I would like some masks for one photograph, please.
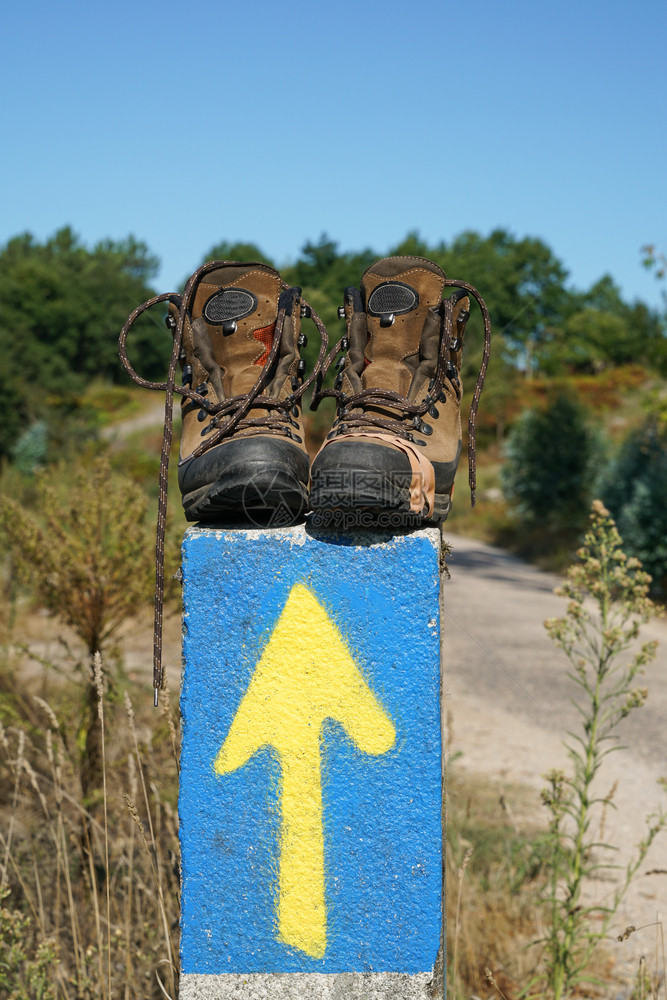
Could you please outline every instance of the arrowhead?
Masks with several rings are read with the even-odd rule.
[[[319,733],[323,721],[328,718],[340,722],[360,751],[375,755],[385,753],[394,745],[395,727],[365,681],[337,627],[326,611],[307,587],[297,583],[293,588],[261,657],[214,765],[216,772],[222,775],[243,766],[260,747],[271,744],[283,758],[303,754],[307,747],[319,748]]]

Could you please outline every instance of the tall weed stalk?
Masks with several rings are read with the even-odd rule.
[[[640,627],[656,611],[648,596],[650,580],[637,559],[626,557],[615,523],[600,501],[593,503],[590,526],[564,585],[557,592],[568,599],[566,616],[544,623],[552,640],[565,653],[570,665],[569,676],[576,688],[575,704],[581,717],[581,730],[570,733],[566,744],[572,767],[570,775],[552,770],[542,797],[549,812],[550,877],[547,886],[546,985],[554,1000],[569,997],[587,978],[591,959],[599,942],[608,934],[610,923],[651,845],[667,821],[664,810],[647,818],[646,834],[620,877],[610,902],[604,906],[587,904],[582,894],[586,880],[613,866],[598,860],[602,851],[613,846],[596,842],[593,823],[610,804],[609,797],[596,794],[596,782],[606,757],[619,748],[616,738],[619,722],[644,704],[648,692],[635,684],[644,666],[655,657],[656,642],[637,644]]]

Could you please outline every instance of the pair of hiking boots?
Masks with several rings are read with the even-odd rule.
[[[167,392],[159,485],[153,675],[155,706],[163,679],[161,659],[168,460],[171,446],[174,393],[181,396],[182,430],[178,476],[186,518],[194,522],[217,523],[238,519],[273,527],[292,523],[310,509],[313,523],[333,527],[399,527],[441,521],[448,515],[461,446],[461,355],[471,296],[478,301],[484,320],[484,353],[470,408],[468,452],[472,502],[475,494],[475,419],[489,356],[490,320],[484,301],[471,284],[447,279],[440,267],[425,258],[405,256],[381,259],[363,274],[360,288],[346,287],[340,315],[346,319],[346,332],[328,355],[326,328],[295,287],[288,287],[273,268],[260,263],[210,262],[197,269],[181,294],[160,294],[135,309],[121,330],[119,352],[124,367],[139,385]],[[134,372],[125,346],[130,328],[145,311],[160,303],[168,305],[167,324],[174,337],[167,382],[149,382]],[[327,395],[336,398],[336,416],[321,448],[310,464],[302,416],[302,397],[313,386],[312,409]],[[307,344],[300,320],[309,315],[322,336],[318,357],[310,374],[300,353]],[[324,378],[337,357],[334,388],[324,388]],[[456,289],[448,298],[441,297],[448,286]],[[179,363],[182,385],[175,385]]]
[[[346,287],[340,315],[346,320],[346,333],[328,356],[324,324],[302,299],[300,289],[286,286],[275,269],[259,263],[213,262],[203,265],[189,280],[182,295],[157,296],[132,313],[121,334],[121,359],[138,383],[168,391],[163,462],[164,491],[171,432],[171,403],[174,391],[182,396],[182,430],[178,478],[187,520],[209,523],[228,521],[239,516],[252,523],[275,526],[292,523],[310,509],[316,523],[337,525],[361,512],[378,517],[389,513],[408,522],[441,522],[448,514],[461,447],[461,356],[471,294],[479,301],[485,324],[485,353],[471,408],[470,479],[474,502],[474,420],[487,362],[490,326],[485,305],[476,290],[464,282],[448,281],[438,265],[420,257],[390,257],[373,264],[363,275],[360,288]],[[125,342],[129,328],[145,309],[161,301],[168,304],[167,324],[175,337],[168,383],[148,383],[135,374],[127,358]],[[337,407],[334,424],[311,465],[307,451],[301,404],[304,393],[314,383],[313,409],[326,396],[335,396]],[[300,323],[306,315],[313,319],[321,335],[320,356],[309,374],[301,353],[307,342]],[[337,356],[335,387],[323,389],[323,379]],[[175,386],[176,363],[182,367],[182,386]],[[449,298],[441,298],[447,285],[457,288]]]

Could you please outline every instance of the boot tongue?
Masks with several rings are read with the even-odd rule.
[[[379,261],[366,271],[361,282],[362,294],[365,305],[369,338],[365,353],[367,363],[361,376],[363,389],[375,388],[395,391],[406,397],[420,358],[420,344],[429,310],[440,302],[445,278],[444,272],[435,264],[417,257],[393,257]]]
[[[223,264],[205,274],[197,286],[191,310],[194,328],[205,324],[213,355],[222,372],[222,383],[226,397],[245,394],[254,386],[267,359],[272,344],[281,287],[280,275],[273,269],[263,264]]]

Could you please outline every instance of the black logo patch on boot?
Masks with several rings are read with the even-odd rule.
[[[419,305],[419,296],[417,290],[402,282],[391,281],[382,283],[373,290],[368,300],[367,311],[371,316],[382,316],[388,314],[400,315],[411,311]]]
[[[224,323],[241,319],[251,314],[257,308],[257,299],[255,295],[243,288],[224,288],[210,296],[204,305],[203,312],[204,319],[211,325],[219,325]]]

